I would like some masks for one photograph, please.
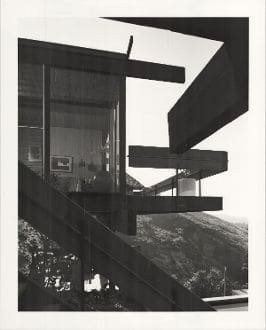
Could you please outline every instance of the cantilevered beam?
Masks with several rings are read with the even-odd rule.
[[[89,213],[119,213],[123,209],[127,209],[133,211],[137,214],[156,213],[173,213],[193,211],[207,211],[222,210],[222,197],[206,197],[184,196],[177,197],[167,196],[143,196],[131,195],[123,196],[119,194],[100,194],[77,193],[74,192],[67,195],[78,204],[83,206]]]
[[[216,151],[206,150],[192,149],[182,154],[177,155],[173,153],[167,147],[133,146],[129,146],[129,167],[156,168],[162,168],[185,169],[191,170],[194,175],[189,177],[197,177],[195,174],[201,172],[201,178],[216,174],[227,170],[227,162],[228,164],[227,152],[223,151]]]
[[[194,17],[185,18],[175,17],[121,17],[113,19],[129,23],[165,29],[174,32],[188,34],[219,41],[224,43],[222,47],[215,55],[187,90],[177,102],[168,115],[170,140],[170,147],[173,152],[181,153],[186,151],[194,145],[198,143],[248,110],[249,90],[249,17],[214,17],[210,18]]]
[[[107,52],[103,52],[96,50],[44,42],[26,39],[19,39],[19,61],[25,63],[45,64],[63,68],[96,72],[121,76],[170,82],[179,83],[185,83],[185,68],[183,67],[155,63],[151,62],[128,59],[126,54]]]
[[[167,82],[184,83],[185,81],[185,70],[183,67],[179,67],[175,66],[142,61],[132,60],[128,60],[125,64],[125,69],[121,64],[121,69],[117,68],[118,72],[122,72],[119,74],[126,74],[128,77],[145,79],[163,81]]]
[[[222,210],[222,197],[206,197],[184,196],[177,197],[165,196],[132,196],[128,195],[128,208],[135,210],[136,214],[169,213],[189,212],[198,211],[213,211]]]
[[[236,103],[239,102],[238,93],[232,68],[225,46],[223,45],[216,53],[201,73],[197,77],[173,107],[168,114],[169,136],[169,145],[172,152],[179,153],[183,153],[204,139],[229,122],[237,116],[235,108],[243,112],[242,107],[236,107]]]

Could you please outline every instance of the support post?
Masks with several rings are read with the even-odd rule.
[[[120,93],[119,114],[119,141],[120,139],[119,148],[119,175],[120,193],[123,195],[127,194],[126,193],[126,172],[125,174],[126,167],[126,163],[125,165],[126,159],[126,78],[125,76],[120,79]]]
[[[173,192],[174,188],[174,179],[173,177],[171,184],[171,188],[172,198],[174,195],[174,190]]]
[[[89,244],[89,249],[90,250],[85,249],[86,243],[83,237],[80,241],[80,265],[81,269],[80,276],[80,290],[81,294],[80,299],[80,307],[81,311],[85,311],[85,296],[84,292],[85,278],[85,265],[84,261],[85,257],[85,253],[86,253],[88,253],[90,257],[90,253],[91,253],[90,249],[90,245]],[[84,228],[85,221],[80,222],[80,232],[83,233],[85,232],[85,226]],[[83,203],[82,201],[83,207],[83,214],[85,220],[86,214],[85,203],[85,199],[83,196]],[[90,259],[89,257],[89,265],[88,265],[91,272],[91,264]],[[90,227],[90,222],[88,222],[88,226]],[[91,232],[89,227],[89,229],[89,236]]]
[[[50,66],[45,64],[44,63],[42,67],[43,69],[43,177],[45,181],[49,181],[50,171]]]
[[[201,170],[199,173],[199,174],[198,189],[199,187],[199,197],[203,196],[202,195],[201,179]]]
[[[178,188],[178,168],[176,168],[176,197],[180,196],[179,195]]]

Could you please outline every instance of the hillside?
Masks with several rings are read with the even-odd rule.
[[[162,268],[183,283],[192,277],[197,270],[202,270],[214,267],[222,271],[227,267],[227,276],[234,281],[242,281],[241,268],[243,264],[248,262],[248,233],[246,225],[238,224],[233,224],[203,212],[193,212],[193,213],[153,215],[148,215],[138,216],[138,229],[136,237],[124,238],[128,241]]]
[[[217,217],[223,220],[227,221],[231,223],[235,223],[239,224],[239,223],[248,225],[248,218],[243,216],[239,216],[231,215],[224,213],[220,211],[215,213],[219,213],[218,215],[216,214],[212,214],[215,216],[219,216]],[[209,214],[208,211],[207,213]],[[211,212],[210,214],[212,215]]]

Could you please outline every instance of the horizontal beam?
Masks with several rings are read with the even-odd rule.
[[[164,196],[128,196],[128,209],[134,209],[137,214],[168,213],[196,212],[197,211],[213,211],[222,210],[222,197],[204,197],[184,196],[180,197]]]
[[[227,170],[228,157],[227,152],[223,151],[200,150],[196,149],[191,149],[184,153],[176,155],[170,152],[169,148],[159,147],[131,146],[129,146],[129,167],[156,168],[189,169],[195,174],[190,176],[198,179],[200,174],[200,178],[202,178],[222,172]]]
[[[76,47],[24,39],[19,39],[19,62],[24,63],[45,64],[58,67],[86,71],[98,72],[104,74],[109,74],[137,78],[170,82],[179,83],[185,83],[185,68],[181,67],[136,60],[129,60],[125,54],[103,52],[103,54],[98,50],[88,49],[86,53],[86,48]]]
[[[169,114],[170,148],[175,152],[181,153],[187,150],[205,138],[247,111],[248,109],[249,95],[249,17],[243,17],[148,17],[109,17],[109,19],[156,28],[162,29],[174,32],[197,36],[223,42],[223,46],[211,60],[191,85],[180,98]],[[224,77],[220,79],[219,74],[225,72],[228,68],[230,72],[226,73],[228,80]],[[237,89],[237,102],[234,101],[234,81]],[[186,113],[182,113],[184,107]],[[225,61],[224,65],[222,62],[223,58]],[[201,94],[197,95],[198,90]],[[184,116],[188,119],[183,120]],[[229,98],[232,102],[231,106]]]
[[[83,206],[88,212],[93,213],[101,212],[110,213],[117,213],[121,211],[121,209],[127,209],[128,211],[132,211],[137,214],[156,213],[177,213],[182,212],[205,211],[213,211],[222,209],[222,197],[206,197],[184,196],[177,197],[167,196],[145,196],[131,195],[123,196],[119,194],[96,194],[78,193],[72,193],[67,195],[78,204]]]
[[[129,60],[126,63],[126,74],[128,77],[145,79],[161,81],[179,83],[185,83],[185,67],[180,67],[169,65],[154,63],[145,61]]]
[[[168,114],[169,136],[169,143],[171,151],[177,153],[182,153],[186,151],[221,128],[247,110],[247,105],[242,105],[238,93],[238,87],[236,83],[232,67],[224,44],[216,53],[204,69],[196,78],[182,96],[173,107]]]
[[[248,88],[249,82],[248,78],[249,60],[249,17],[184,17],[180,18],[172,17],[123,17],[117,18],[112,18],[112,19],[124,22],[164,29],[174,32],[197,36],[218,41],[224,42],[229,56],[238,86],[239,96],[242,100],[243,104],[248,104]]]

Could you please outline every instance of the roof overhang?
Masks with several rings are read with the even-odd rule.
[[[219,49],[213,58],[177,102],[168,114],[169,130],[169,145],[172,152],[178,153],[182,153],[198,143],[248,110],[248,75],[249,53],[249,19],[245,17],[233,18],[213,17],[215,18],[197,18],[145,17],[120,17],[112,19],[124,22],[168,30],[172,31],[215,40],[223,42],[223,46]]]
[[[86,71],[99,72],[105,74],[111,74],[124,77],[129,77],[177,83],[185,83],[185,68],[177,66],[163,64],[137,60],[128,59],[126,54],[89,49],[81,47],[72,46],[46,42],[20,38],[18,42],[19,44],[19,62],[51,65],[63,68]]]

